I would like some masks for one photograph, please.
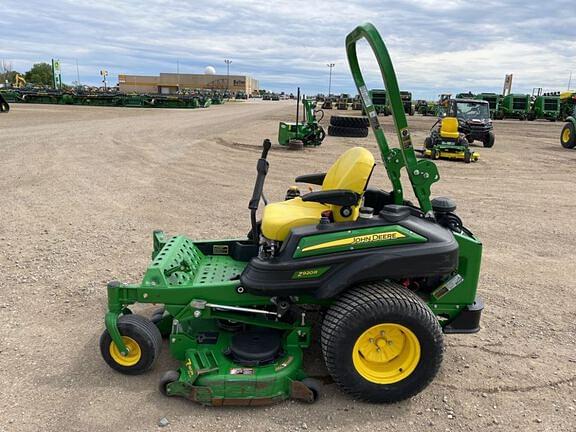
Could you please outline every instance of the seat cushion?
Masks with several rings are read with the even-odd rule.
[[[313,202],[305,202],[299,197],[289,200],[267,204],[263,211],[261,231],[263,235],[270,240],[284,241],[291,229],[297,227],[306,225],[317,224],[321,217],[321,213],[326,210],[330,210],[330,206]]]
[[[458,126],[458,122],[457,118],[451,117],[446,117],[442,119],[441,126],[440,134],[442,138],[455,139],[459,138]]]

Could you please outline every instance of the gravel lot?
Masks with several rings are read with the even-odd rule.
[[[206,110],[158,110],[13,104],[10,113],[0,115],[0,319],[0,431],[155,431],[164,416],[170,423],[161,430],[260,431],[315,430],[352,431],[479,431],[576,431],[576,311],[575,290],[576,198],[575,178],[576,152],[563,149],[559,142],[561,123],[506,121],[495,122],[496,143],[493,149],[479,149],[481,159],[474,164],[438,161],[442,180],[433,187],[433,196],[451,196],[458,203],[458,213],[486,245],[479,289],[486,302],[480,334],[446,336],[446,355],[440,374],[430,387],[412,400],[388,407],[355,402],[340,392],[327,376],[317,350],[311,350],[307,363],[311,373],[325,380],[322,398],[315,406],[289,402],[266,408],[205,408],[184,400],[163,397],[156,388],[161,373],[177,365],[164,348],[160,363],[148,374],[132,378],[114,372],[101,360],[97,342],[103,326],[108,280],[140,281],[151,251],[151,232],[156,228],[197,238],[217,238],[244,235],[249,227],[248,203],[255,175],[255,165],[263,137],[276,141],[278,121],[292,119],[294,103],[261,101],[214,106]],[[367,139],[327,138],[321,148],[292,152],[274,146],[269,156],[271,166],[266,188],[268,198],[279,201],[296,175],[325,169],[350,145],[362,145],[377,152],[372,134]],[[416,141],[421,144],[434,118],[416,116],[409,119]],[[372,179],[372,185],[388,186],[381,164]],[[392,132],[391,117],[382,119],[387,132]]]

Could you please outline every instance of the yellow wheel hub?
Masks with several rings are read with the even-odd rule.
[[[417,337],[412,331],[403,325],[392,323],[374,325],[359,336],[354,346],[352,356],[355,369],[362,377],[371,382],[379,384],[391,384],[404,380],[415,370],[419,362],[421,354],[421,348]]]
[[[570,130],[568,127],[563,131],[562,136],[562,140],[564,143],[568,143],[570,141],[570,137],[571,133],[570,134]]]
[[[122,355],[120,351],[114,342],[110,343],[109,351],[112,358],[115,362],[122,366],[128,367],[133,366],[137,364],[141,358],[142,353],[140,347],[137,342],[133,339],[127,336],[122,336],[122,339],[128,351],[127,355]]]

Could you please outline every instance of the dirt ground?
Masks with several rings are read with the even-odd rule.
[[[151,232],[157,228],[198,238],[218,238],[245,235],[249,227],[248,203],[255,176],[255,165],[263,137],[276,141],[278,120],[291,120],[294,103],[261,101],[214,106],[206,110],[158,110],[13,104],[10,113],[0,115],[0,377],[0,431],[154,431],[163,416],[171,423],[162,430],[259,431],[316,430],[345,431],[512,431],[576,431],[576,307],[575,294],[576,195],[575,180],[576,152],[563,149],[559,144],[560,123],[505,121],[495,122],[496,143],[493,149],[478,148],[480,160],[473,164],[438,161],[442,180],[433,187],[433,196],[452,196],[465,223],[483,241],[485,249],[479,290],[486,303],[480,334],[446,336],[446,356],[438,378],[422,393],[408,401],[388,406],[354,402],[327,379],[319,403],[310,406],[291,401],[267,408],[205,408],[185,400],[161,396],[156,386],[162,372],[177,366],[164,348],[159,364],[145,376],[129,377],[113,372],[102,360],[97,346],[106,306],[106,283],[113,279],[138,283],[147,264],[152,245]],[[270,199],[279,201],[296,175],[324,170],[348,147],[361,144],[376,153],[376,142],[371,134],[366,140],[328,137],[320,148],[295,153],[273,146],[265,192]],[[408,118],[417,143],[421,144],[434,118],[417,116]],[[308,357],[307,368],[314,376],[327,377],[316,350]],[[380,163],[371,184],[389,188]],[[393,123],[389,117],[382,119],[389,137]]]

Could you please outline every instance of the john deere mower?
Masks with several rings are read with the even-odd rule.
[[[300,107],[300,89],[298,88],[297,96],[296,117],[296,122],[280,122],[279,126],[278,139],[279,144],[286,146],[294,146],[295,143],[300,143],[304,146],[320,146],[326,135],[325,131],[319,123],[325,114],[322,110],[315,110],[316,103],[313,99],[309,99],[305,97],[301,98],[304,112],[304,117],[303,122],[299,120],[300,115],[299,111]]]
[[[474,162],[478,160],[479,154],[470,149],[468,140],[465,135],[459,132],[459,120],[455,117],[443,117],[436,122],[432,127],[430,135],[425,139],[424,148],[422,152],[424,156],[434,159],[451,159],[462,160],[466,163]]]
[[[562,129],[561,136],[561,143],[564,148],[572,149],[572,148],[576,147],[576,109],[575,107],[572,116],[566,117],[566,122]]]
[[[166,335],[172,356],[180,361],[179,369],[167,372],[160,380],[160,391],[167,396],[179,396],[208,405],[261,405],[293,398],[308,402],[315,402],[320,392],[318,382],[308,377],[303,367],[303,350],[313,343],[320,343],[326,367],[338,386],[352,397],[372,402],[392,403],[413,396],[425,388],[437,374],[443,357],[443,333],[470,333],[478,331],[482,304],[476,293],[483,247],[455,213],[456,206],[449,198],[430,199],[430,188],[440,177],[433,161],[416,159],[392,63],[380,35],[371,24],[363,24],[346,37],[347,59],[379,146],[382,161],[392,185],[390,191],[367,186],[376,163],[373,154],[361,147],[349,148],[325,172],[299,176],[295,181],[318,186],[318,190],[301,195],[292,187],[285,200],[266,204],[259,221],[257,216],[269,163],[267,157],[271,142],[265,139],[250,205],[251,230],[246,239],[195,241],[185,236],[168,237],[159,230],[153,234],[152,260],[140,284],[113,282],[108,284],[108,309],[99,346],[105,362],[115,370],[132,376],[151,370],[159,356],[162,335]],[[356,43],[365,38],[375,52],[389,97],[400,148],[390,148],[365,84],[356,53]],[[135,303],[164,304],[151,320],[130,310]],[[405,200],[400,174],[405,169],[418,204]],[[321,321],[315,324],[310,318],[311,309],[320,310]],[[311,338],[313,324],[320,326],[320,341]]]

